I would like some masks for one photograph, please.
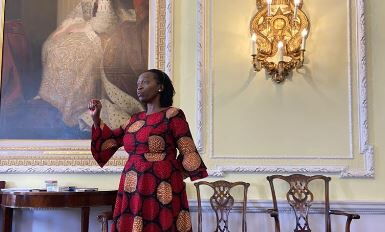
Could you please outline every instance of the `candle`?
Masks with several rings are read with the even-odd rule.
[[[271,16],[271,8],[272,0],[266,0],[267,2],[268,12],[268,16]]]
[[[252,55],[255,55],[256,53],[256,44],[257,38],[256,33],[253,33],[251,38],[252,48]]]
[[[284,45],[282,41],[279,41],[278,44],[278,61],[283,61],[283,47]]]
[[[306,37],[308,32],[307,29],[304,29],[301,33],[302,37],[301,50],[305,50]]]
[[[298,7],[300,3],[300,0],[294,0],[295,9],[294,10],[294,14],[293,18],[295,19],[297,16]]]

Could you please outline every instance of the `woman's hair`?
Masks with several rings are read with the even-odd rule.
[[[158,82],[159,84],[163,85],[163,91],[160,92],[160,103],[161,107],[167,107],[172,106],[173,102],[173,97],[175,93],[175,91],[172,82],[169,77],[166,73],[160,70],[156,69],[150,69],[145,72],[150,72],[154,74],[154,76]]]

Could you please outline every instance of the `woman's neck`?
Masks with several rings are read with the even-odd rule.
[[[146,113],[149,114],[158,112],[162,110],[163,109],[165,109],[159,105],[161,104],[156,104],[148,103],[147,105],[147,109]]]

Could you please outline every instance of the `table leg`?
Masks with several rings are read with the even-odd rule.
[[[89,219],[90,207],[82,207],[81,210],[81,232],[88,232],[89,226]]]
[[[3,211],[3,232],[12,232],[12,226],[13,212],[13,208],[4,207],[4,206],[2,207]]]

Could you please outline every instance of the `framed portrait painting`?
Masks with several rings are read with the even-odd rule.
[[[171,28],[172,1],[163,0],[3,0],[1,10],[3,17],[0,25],[3,30],[2,44],[0,120],[0,172],[6,173],[19,172],[57,172],[62,173],[81,172],[112,172],[119,171],[126,158],[124,151],[119,151],[108,167],[103,169],[98,168],[91,155],[89,141],[92,122],[87,106],[90,99],[101,99],[103,106],[101,119],[112,127],[118,127],[126,122],[131,115],[144,109],[136,95],[136,84],[138,75],[149,68],[165,69],[165,62],[169,61],[166,49],[172,31],[165,28]]]

